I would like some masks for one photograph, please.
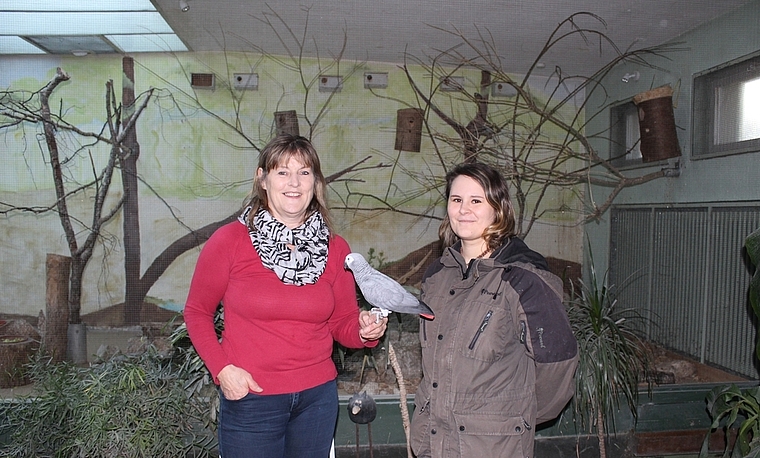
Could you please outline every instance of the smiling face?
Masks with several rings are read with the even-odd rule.
[[[314,195],[315,183],[315,178],[311,167],[306,166],[297,156],[291,155],[285,164],[281,164],[265,174],[262,168],[257,169],[257,177],[267,194],[269,211],[278,220],[291,229],[300,225],[306,220],[306,213]]]
[[[483,235],[486,228],[495,222],[496,214],[494,209],[488,202],[483,188],[476,180],[464,175],[460,175],[453,180],[450,191],[447,206],[447,211],[452,231],[461,239],[463,244],[467,245],[484,242]]]

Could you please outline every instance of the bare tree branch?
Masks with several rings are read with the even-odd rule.
[[[662,45],[634,50],[621,50],[605,33],[603,20],[593,13],[579,12],[562,21],[552,32],[531,66],[519,80],[504,72],[490,31],[477,29],[477,39],[472,39],[457,28],[434,27],[459,39],[460,44],[441,51],[428,61],[407,55],[409,60],[422,67],[431,79],[427,89],[405,63],[402,68],[422,110],[452,130],[437,128],[426,115],[425,126],[437,157],[445,170],[458,161],[484,161],[496,165],[511,182],[519,233],[522,237],[528,234],[536,221],[558,211],[551,196],[564,189],[571,191],[580,186],[594,185],[610,188],[611,192],[600,205],[574,191],[579,209],[591,201],[591,209],[574,224],[600,218],[623,189],[668,176],[664,171],[651,172],[641,176],[632,176],[619,170],[612,162],[599,156],[585,130],[589,121],[599,114],[590,110],[587,101],[594,91],[606,91],[601,83],[613,68],[623,62],[632,62],[654,69],[658,67],[649,63],[651,57],[662,57],[678,49],[677,45]],[[599,41],[600,52],[609,49],[614,57],[590,76],[566,75],[558,68],[542,90],[534,90],[531,85],[531,75],[540,61],[556,44],[577,38],[587,44]],[[439,90],[440,84],[462,69],[476,69],[480,71],[479,89],[472,94],[464,90],[443,93]],[[488,97],[490,84],[495,81],[511,87],[515,93],[514,97],[493,100]],[[473,116],[468,120],[459,121],[458,112],[449,107],[471,105]],[[438,198],[441,194],[441,183],[429,182],[427,191]],[[455,163],[446,160],[443,148],[460,153]],[[387,209],[397,209],[398,203],[375,198]],[[581,25],[588,18],[599,27]],[[419,217],[433,217],[430,212]]]

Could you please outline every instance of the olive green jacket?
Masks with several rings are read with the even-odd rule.
[[[443,256],[429,267],[423,279],[421,299],[434,310],[435,320],[421,320],[420,331],[422,350],[423,379],[416,393],[410,438],[413,451],[420,458],[533,457],[535,424],[557,417],[574,392],[573,378],[578,359],[576,342],[562,302],[563,294],[561,279],[548,272],[545,259],[514,236],[488,259],[475,259],[467,267],[459,251],[459,244],[445,250]]]

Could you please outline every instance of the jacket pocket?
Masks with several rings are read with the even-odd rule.
[[[410,446],[417,457],[427,457],[431,456],[430,441],[430,425],[429,402],[429,396],[423,395],[419,391],[415,396],[415,409],[412,418],[410,429]]]
[[[458,435],[458,440],[461,457],[469,457],[486,456],[495,458],[502,457],[507,458],[532,456],[534,436],[533,427],[521,416],[510,417],[497,414],[481,414],[459,413],[453,412],[456,423],[454,433]]]
[[[420,324],[419,333],[420,343],[422,348],[429,348],[432,344],[432,340],[430,334],[428,333],[433,332],[434,328],[430,322],[424,318],[420,318]]]
[[[504,355],[509,342],[515,338],[509,334],[510,327],[508,324],[511,320],[503,309],[492,304],[483,304],[467,311],[468,318],[459,329],[460,352],[464,357],[486,362],[493,362],[501,359]]]

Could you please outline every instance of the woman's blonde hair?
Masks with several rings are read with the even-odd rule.
[[[248,216],[248,225],[250,229],[257,230],[253,225],[253,219],[259,208],[263,208],[270,212],[268,195],[261,182],[271,170],[286,164],[291,158],[295,158],[311,169],[314,179],[314,191],[312,200],[307,208],[306,219],[315,212],[320,213],[331,235],[334,233],[326,199],[327,184],[321,169],[320,161],[317,153],[311,142],[304,137],[286,134],[281,134],[269,142],[261,151],[257,169],[262,169],[263,173],[261,177],[254,176],[252,191],[246,199],[244,207],[253,207]]]
[[[507,182],[497,170],[487,164],[475,162],[477,163],[465,163],[458,165],[446,175],[446,188],[445,195],[448,203],[453,181],[460,176],[466,176],[476,181],[484,190],[486,201],[495,211],[495,221],[484,230],[483,237],[491,250],[497,249],[507,238],[516,235],[516,220],[514,210],[510,200]],[[439,235],[445,247],[453,245],[460,238],[452,231],[448,211],[439,229]]]

